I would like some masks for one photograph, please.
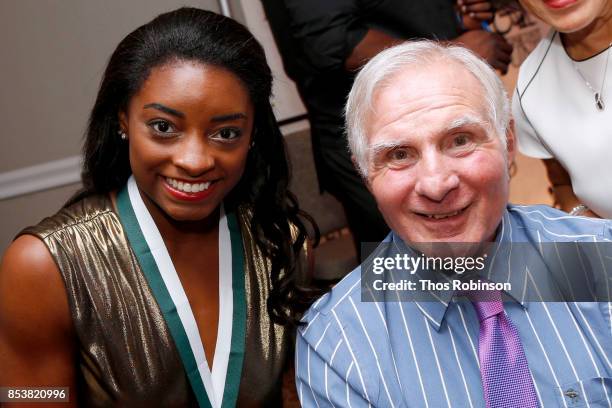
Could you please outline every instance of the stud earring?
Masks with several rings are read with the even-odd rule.
[[[122,140],[127,140],[127,134],[122,130],[118,130],[118,132],[117,132],[120,136]]]

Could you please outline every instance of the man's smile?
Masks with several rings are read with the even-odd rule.
[[[470,205],[460,208],[456,210],[444,211],[429,211],[419,212],[415,211],[414,213],[421,217],[431,220],[441,220],[458,216],[462,215],[469,206]]]

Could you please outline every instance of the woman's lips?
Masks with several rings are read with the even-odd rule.
[[[216,181],[210,181],[195,183],[184,182],[180,180],[167,177],[163,177],[163,184],[167,191],[175,198],[184,201],[199,201],[204,199],[211,195],[216,186]]]
[[[544,2],[546,6],[547,6],[554,9],[560,9],[571,5],[577,2],[577,0],[545,0]]]

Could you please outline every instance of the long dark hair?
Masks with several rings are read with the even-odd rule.
[[[283,138],[275,119],[270,102],[272,87],[272,75],[262,47],[245,27],[232,19],[204,10],[193,8],[182,8],[162,15],[135,30],[122,40],[110,58],[89,120],[84,147],[83,190],[71,200],[73,202],[89,194],[105,193],[122,188],[131,174],[127,145],[118,135],[119,128],[118,113],[126,109],[130,99],[141,87],[153,68],[175,60],[195,61],[227,69],[238,77],[247,88],[255,110],[254,125],[252,138],[253,146],[249,151],[244,176],[229,196],[232,203],[249,205],[252,214],[251,227],[256,244],[270,261],[272,288],[268,301],[268,310],[274,321],[281,324],[295,323],[316,294],[301,284],[297,275],[299,256],[308,234],[302,219],[313,221],[300,210],[293,194],[288,191],[289,169]]]

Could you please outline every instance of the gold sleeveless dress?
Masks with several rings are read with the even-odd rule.
[[[141,407],[165,406],[170,407],[198,406],[184,371],[179,354],[161,312],[127,240],[119,219],[108,196],[96,195],[87,197],[19,233],[36,235],[45,243],[57,264],[65,283],[73,322],[78,338],[78,398],[82,405],[100,407],[118,406]],[[244,246],[245,289],[247,312],[245,352],[237,406],[280,406],[282,375],[288,353],[291,334],[288,329],[272,323],[267,313],[266,302],[271,285],[269,274],[269,264],[255,245],[249,227],[247,211],[240,211],[238,215]]]

